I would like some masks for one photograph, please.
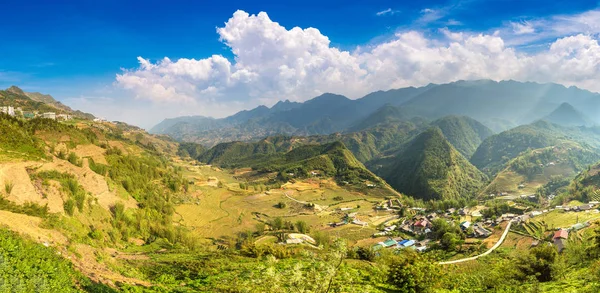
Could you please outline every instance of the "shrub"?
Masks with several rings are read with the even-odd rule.
[[[5,189],[6,195],[10,195],[14,187],[14,183],[11,181],[7,181],[6,183],[5,181],[4,187],[5,185]]]
[[[82,161],[74,152],[70,152],[67,160],[72,164],[81,167],[82,165]]]
[[[278,209],[283,209],[287,207],[286,203],[282,202],[280,202],[276,204],[275,207],[280,208]]]
[[[68,199],[68,200],[64,202],[63,206],[65,211],[68,215],[73,216],[75,207],[75,203],[72,199]]]

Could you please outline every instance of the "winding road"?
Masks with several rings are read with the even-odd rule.
[[[505,239],[510,229],[511,225],[514,222],[512,221],[513,220],[509,221],[501,237],[495,245],[491,248],[485,252],[479,255],[467,258],[460,259],[451,261],[440,262],[437,264],[441,265],[454,264],[468,261],[475,260],[481,257],[485,256],[489,254],[499,247]]]

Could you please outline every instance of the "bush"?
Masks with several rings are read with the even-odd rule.
[[[4,183],[5,187],[5,191],[7,196],[10,195],[14,187],[14,183],[12,181],[8,181]]]
[[[70,152],[69,155],[67,159],[71,164],[81,167],[82,165],[82,161],[74,152]]]
[[[281,209],[283,209],[287,207],[286,203],[282,202],[280,202],[276,204],[275,207]]]
[[[69,216],[73,216],[75,207],[75,202],[71,199],[69,199],[65,201],[63,205],[65,211]]]

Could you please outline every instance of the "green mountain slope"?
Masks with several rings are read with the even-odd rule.
[[[465,158],[470,158],[484,139],[494,134],[489,128],[488,128],[474,119],[464,116],[447,116],[432,122],[432,125],[439,127],[446,138]]]
[[[600,146],[600,129],[596,127],[567,127],[561,126],[544,121],[538,121],[531,124],[521,126],[489,137],[483,141],[471,158],[471,163],[488,174],[493,174],[501,170],[506,163],[528,149],[537,149],[546,147],[556,145],[562,142],[575,142],[583,146],[589,147],[597,150]]]
[[[418,136],[408,144],[406,148],[394,157],[386,159],[393,162],[389,165],[376,172],[398,191],[410,195],[426,200],[437,199],[451,199],[468,198],[474,195],[483,185],[488,178],[473,166],[448,142],[439,128],[432,127]]]
[[[537,192],[538,188],[554,180],[560,179],[565,180],[574,176],[592,164],[597,163],[600,159],[600,154],[594,149],[584,146],[582,146],[575,142],[568,141],[559,143],[559,144],[543,148],[525,151],[515,158],[509,161],[504,169],[499,172],[483,194],[486,195],[491,193],[496,194],[504,192],[512,194],[532,194]]]

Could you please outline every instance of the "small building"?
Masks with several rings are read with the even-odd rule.
[[[24,118],[28,119],[32,119],[35,118],[35,114],[32,112],[23,112],[23,114]]]
[[[407,248],[412,246],[415,245],[416,242],[413,240],[403,240],[397,244],[399,248]]]
[[[568,238],[568,231],[564,229],[560,229],[556,231],[553,236],[553,242],[559,252],[560,252],[564,249],[566,242],[566,241]]]
[[[379,243],[380,244],[384,247],[386,248],[389,247],[396,246],[397,244],[398,243],[394,240],[392,239],[388,239],[384,241]]]
[[[42,114],[42,118],[56,120],[56,114],[53,112],[47,112]]]
[[[481,238],[485,238],[489,237],[492,233],[492,232],[480,226],[476,225],[475,224],[473,231],[475,237]]]
[[[414,232],[419,233],[425,233],[425,230],[432,227],[432,225],[430,221],[429,222],[426,218],[422,218],[418,220],[413,224],[413,228]]]
[[[398,227],[395,225],[391,225],[393,226],[386,227],[385,226],[384,231],[388,231],[389,232],[393,231]]]
[[[56,114],[56,119],[59,120],[65,120],[63,121],[71,120],[72,118],[72,116],[68,114],[58,114],[57,116]]]
[[[534,217],[542,215],[542,212],[538,211],[532,211],[530,214],[531,217]]]
[[[15,116],[15,111],[14,107],[10,106],[4,106],[0,107],[0,112],[11,116]]]
[[[554,233],[553,240],[558,239],[568,239],[568,230],[563,229],[559,229]]]
[[[471,222],[467,221],[462,221],[464,222],[460,223],[460,227],[462,230],[466,230],[471,226]]]
[[[583,224],[585,223],[576,223],[575,225],[571,226],[570,231],[578,231],[585,228],[586,226],[587,228],[587,223]]]

